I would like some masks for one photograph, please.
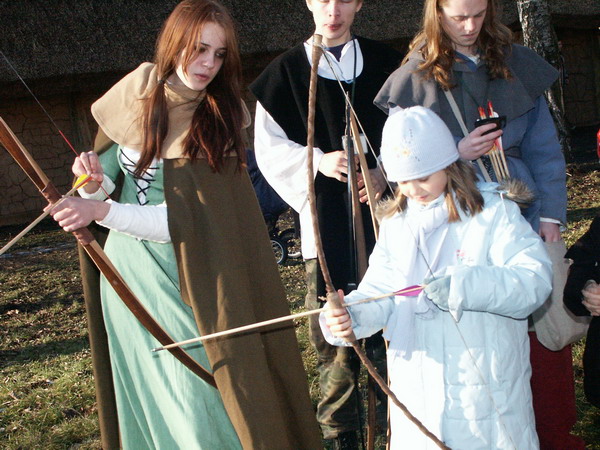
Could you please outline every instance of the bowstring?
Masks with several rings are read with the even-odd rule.
[[[334,68],[330,57],[325,50],[327,49],[321,43],[322,53],[344,96],[345,101],[355,118],[360,130],[365,137],[368,149],[374,157],[378,169],[382,172],[386,183],[392,193],[392,197],[396,198],[396,194],[394,188],[388,179],[379,159],[375,152],[373,147],[348,96],[347,92],[343,87],[341,80]],[[489,383],[486,382],[482,372],[475,358],[470,349],[464,336],[459,327],[457,319],[451,314],[449,314],[468,355],[481,381],[486,387],[486,392],[502,425],[514,448],[517,448],[512,437],[509,432],[496,403],[494,400]],[[424,262],[431,277],[435,280],[436,278],[432,268],[420,247],[419,241],[408,221],[406,224],[412,236],[415,241],[418,252]]]
[[[0,50],[0,55],[3,57],[7,64],[15,74],[26,89],[28,91],[47,117],[58,131],[61,136],[65,141],[71,150],[78,156],[79,155],[71,143],[66,137],[60,128],[53,119],[50,115],[46,109],[25,81],[5,54]]]
[[[379,159],[375,153],[374,149],[369,139],[352,103],[348,96],[348,92],[344,88],[340,77],[333,66],[331,58],[328,54],[325,46],[321,43],[322,54],[337,82],[344,97],[347,106],[348,106],[358,125],[359,129],[362,133],[367,143],[367,149],[373,156],[376,162],[377,169],[384,175],[385,182],[392,192],[394,191],[393,187],[388,180],[384,170]],[[352,82],[355,83],[356,79]]]
[[[78,158],[80,155],[69,140],[37,97],[5,54],[0,50],[0,54],[3,58],[7,64],[17,77],[39,106],[54,127],[70,149]],[[108,193],[100,183],[99,187],[109,200],[111,198]]]

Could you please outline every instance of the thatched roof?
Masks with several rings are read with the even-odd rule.
[[[50,89],[55,81],[84,85],[92,74],[122,73],[136,67],[140,62],[151,59],[155,40],[162,23],[177,2],[172,0],[66,0],[59,2],[36,0],[20,1],[0,0],[0,48],[26,80],[46,80],[45,87]],[[307,37],[313,28],[312,19],[303,0],[222,0],[230,9],[239,25],[241,48],[244,55],[280,52]],[[387,41],[410,38],[416,31],[420,21],[423,0],[366,0],[363,9],[358,15],[355,30],[364,36]],[[600,2],[596,0],[549,0],[555,22],[559,26],[597,28],[600,23]],[[0,56],[0,85],[4,85],[3,96],[17,78]],[[515,0],[505,0],[505,23],[516,24],[518,20]]]

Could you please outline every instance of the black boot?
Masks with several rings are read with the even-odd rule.
[[[333,443],[333,450],[359,450],[359,445],[356,432],[354,431],[347,431],[339,434],[336,438],[332,439]]]

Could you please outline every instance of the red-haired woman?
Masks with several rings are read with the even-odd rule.
[[[245,169],[242,129],[250,123],[240,95],[241,65],[233,21],[222,5],[210,0],[183,0],[167,19],[159,37],[154,63],[144,63],[120,81],[91,107],[100,128],[98,144],[102,151],[84,153],[74,161],[74,175],[91,174],[95,181],[84,188],[83,198],[70,199],[52,213],[64,230],[73,230],[95,221],[110,230],[104,249],[142,303],[176,341],[290,313],[260,211]],[[218,390],[201,380],[169,353],[150,353],[158,343],[123,304],[107,280],[100,280],[103,317],[107,336],[122,447],[128,448],[319,448],[320,438],[310,402],[305,375],[292,326],[196,345],[186,350],[214,375]],[[102,424],[104,445],[114,431]],[[103,201],[103,189],[111,193],[114,200]],[[114,193],[114,185],[120,185],[120,194]],[[107,400],[99,393],[101,407]],[[106,368],[100,364],[101,379]]]

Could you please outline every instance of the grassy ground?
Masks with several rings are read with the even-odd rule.
[[[72,239],[49,223],[44,223],[20,242],[9,254],[0,258],[0,448],[13,449],[43,448],[48,449],[95,449],[100,448],[91,366],[76,253]],[[569,230],[564,234],[569,245],[586,230],[592,218],[600,209],[600,175],[595,164],[589,163],[569,168]],[[588,441],[590,449],[600,449],[600,410],[592,407],[583,399],[581,358],[584,343],[578,343],[573,350],[579,420],[574,431]],[[288,293],[291,308],[295,312],[301,310],[305,291],[303,265],[294,259],[279,268]],[[308,341],[305,321],[300,321],[297,328],[312,397],[315,404],[319,394],[314,355]],[[0,228],[0,244],[8,241],[20,228]]]

